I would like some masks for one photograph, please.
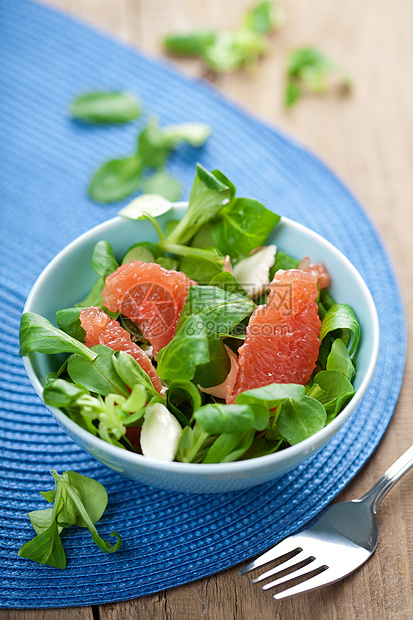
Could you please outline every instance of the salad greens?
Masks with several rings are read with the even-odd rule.
[[[180,182],[169,174],[164,170],[159,170],[150,176],[142,179],[140,186],[141,189],[144,194],[157,194],[163,196],[172,202],[177,201],[180,197],[182,193],[182,187]]]
[[[102,240],[97,243],[92,254],[91,264],[94,271],[104,279],[119,267],[119,265],[116,259],[111,246],[108,242]]]
[[[100,537],[94,524],[101,518],[107,506],[108,498],[105,488],[97,481],[73,471],[67,471],[60,475],[55,471],[50,470],[55,482],[55,489],[40,493],[54,507],[30,512],[28,515],[36,535],[32,540],[22,545],[17,554],[21,557],[62,569],[66,567],[66,558],[60,535],[64,528],[68,528],[74,525],[88,528],[93,540],[104,553],[113,553],[121,547],[122,541],[120,535],[115,531],[110,534],[118,539],[113,545]]]
[[[243,295],[214,286],[191,286],[188,293],[181,315],[181,319],[189,315],[195,316],[203,321],[205,331],[223,336],[229,335],[243,319],[251,315],[256,306],[252,300]]]
[[[170,155],[180,144],[187,144],[193,147],[201,147],[209,137],[212,128],[203,123],[181,123],[160,129],[156,118],[151,118],[138,134],[135,152],[128,156],[109,160],[103,163],[95,172],[89,184],[89,195],[95,201],[101,203],[117,202],[139,190],[144,193],[161,195],[172,201],[178,200],[182,192],[181,183],[164,169]],[[84,94],[76,98],[69,107],[72,118],[88,123],[104,125],[126,123],[134,120],[140,116],[141,112],[140,104],[132,94],[124,92],[98,91]]]
[[[97,202],[108,203],[119,201],[132,194],[139,189],[154,194],[159,194],[173,201],[178,199],[182,191],[179,181],[168,174],[164,169],[171,152],[180,145],[185,143],[195,147],[202,146],[211,133],[211,129],[203,123],[184,123],[160,128],[155,119],[150,119],[148,123],[140,132],[137,139],[137,145],[135,153],[123,158],[113,159],[104,163],[96,170],[90,183],[89,190],[90,197]],[[156,171],[148,176],[151,171]]]
[[[329,308],[323,320],[320,336],[321,340],[324,340],[327,335],[336,332],[347,346],[349,343],[349,355],[351,355],[357,348],[360,338],[360,327],[354,312],[352,308],[346,304],[336,304]]]
[[[114,123],[127,123],[139,117],[141,113],[141,108],[139,103],[134,95],[124,92],[111,92],[99,91],[85,94],[78,97],[73,101],[70,108],[71,116],[76,119],[91,123],[99,123],[103,124]]]
[[[191,314],[178,328],[175,337],[159,352],[157,370],[159,375],[164,381],[183,380],[190,380],[194,377],[197,366],[210,362],[207,333],[202,320],[197,314]]]
[[[207,67],[216,72],[226,72],[253,65],[261,55],[265,54],[268,48],[267,35],[280,26],[282,19],[282,15],[280,10],[273,0],[262,0],[244,14],[242,25],[237,29],[230,31],[220,31],[199,29],[192,32],[167,35],[164,39],[164,45],[167,51],[180,56],[196,56],[202,58]]]
[[[74,353],[86,360],[92,361],[97,358],[97,354],[86,346],[65,332],[57,328],[50,322],[46,319],[35,313],[27,312],[22,315],[19,334],[20,340],[20,355],[24,356],[33,351],[52,354],[55,353]]]
[[[136,191],[143,171],[143,164],[141,158],[135,154],[134,155],[122,158],[109,160],[100,166],[95,172],[90,183],[89,190],[90,197],[97,202],[104,203],[109,203],[118,201],[130,195]]]
[[[222,253],[229,254],[233,259],[242,256],[248,256],[250,252],[262,245],[268,237],[268,231],[273,229],[279,222],[280,216],[270,211],[259,201],[245,198],[233,198],[224,208],[219,211],[218,215],[198,232],[193,241],[193,246],[204,247],[211,245],[218,248]]]
[[[80,321],[80,314],[81,308],[75,308],[68,308],[60,310],[56,313],[56,322],[57,326],[67,334],[71,336],[75,339],[84,344],[85,338],[85,331],[82,327]]]
[[[323,428],[326,422],[326,410],[318,400],[307,395],[298,400],[288,399],[282,404],[279,415],[277,419],[277,430],[289,444],[293,445],[302,441]]]
[[[290,108],[298,101],[305,92],[312,92],[318,94],[322,94],[335,87],[344,92],[348,91],[351,84],[350,79],[346,72],[323,53],[316,49],[311,47],[302,47],[290,52],[287,63],[287,77],[284,98],[285,107]]]
[[[69,357],[67,364],[67,372],[74,384],[79,383],[97,394],[104,396],[114,392],[127,396],[128,392],[127,387],[116,372],[112,363],[113,351],[104,345],[99,344],[89,349],[97,355],[94,360],[86,359],[80,355],[74,354]]]
[[[321,323],[319,356],[308,385],[274,383],[239,393],[235,398],[229,398],[226,389],[229,375],[237,371],[237,353],[245,338],[248,322],[257,305],[266,303],[267,293],[249,293],[231,272],[232,266],[263,247],[280,218],[255,199],[236,197],[236,188],[222,172],[207,170],[198,164],[187,210],[181,220],[170,220],[164,230],[157,219],[164,214],[174,215],[172,202],[160,196],[142,195],[119,213],[129,219],[147,219],[158,233],[158,242],[138,242],[125,249],[125,256],[115,256],[111,245],[103,239],[96,244],[91,260],[97,279],[88,296],[74,307],[59,310],[56,315],[57,326],[32,312],[22,315],[20,334],[20,354],[27,355],[34,351],[51,355],[65,354],[63,365],[61,355],[56,360],[57,371],[46,378],[43,395],[46,404],[60,409],[84,429],[119,448],[141,452],[140,432],[148,451],[157,427],[162,430],[159,436],[173,435],[174,446],[168,445],[164,451],[177,461],[197,463],[227,462],[264,456],[304,440],[332,421],[354,395],[355,359],[361,336],[356,314],[349,305],[336,302],[325,288],[321,290],[317,301]],[[110,313],[104,306],[102,294],[105,278],[132,259],[182,271],[193,279],[181,309],[174,337],[154,357],[151,344],[143,335],[137,323],[118,313]],[[130,338],[146,352],[162,382],[162,389],[157,388],[140,364],[127,352],[114,350],[102,344],[85,346],[85,333],[80,320],[81,309],[94,304],[119,322]],[[276,269],[298,269],[300,259],[278,249],[269,275],[272,280]],[[60,553],[56,526],[50,521],[51,555]]]

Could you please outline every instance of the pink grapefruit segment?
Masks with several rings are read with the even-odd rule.
[[[317,278],[320,289],[327,288],[330,284],[330,276],[326,268],[323,263],[312,263],[309,256],[305,256],[300,262],[298,268],[304,271],[309,273],[313,273]]]
[[[137,344],[132,342],[129,332],[123,328],[116,320],[112,319],[104,312],[98,308],[92,306],[81,310],[80,315],[81,324],[86,333],[85,340],[85,344],[90,347],[99,344],[105,345],[116,351],[123,351],[131,355],[148,375],[155,389],[159,392],[161,392],[162,385],[161,381],[148,357],[145,353]]]
[[[172,270],[168,270],[155,263],[146,263],[139,261],[133,261],[121,266],[106,279],[102,295],[106,307],[111,311],[119,311],[125,316],[132,320],[137,322],[143,334],[153,346],[154,356],[172,340],[190,286],[197,284],[182,273]]]
[[[317,278],[314,274],[295,269],[285,271],[280,269],[276,274],[271,284],[267,304],[259,306],[252,315],[249,322],[245,341],[239,350],[239,369],[232,395],[227,402],[234,402],[237,395],[244,391],[274,383],[288,383],[307,384],[315,367],[320,345],[319,335],[321,324],[318,314],[318,307],[315,301],[318,295]]]

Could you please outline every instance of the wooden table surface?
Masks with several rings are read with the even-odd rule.
[[[226,96],[257,116],[287,131],[321,157],[349,186],[365,207],[384,239],[397,271],[404,297],[409,326],[413,327],[413,262],[412,258],[413,212],[413,2],[409,0],[285,0],[283,4],[286,20],[283,29],[271,38],[270,52],[251,77],[242,72],[219,77],[215,85]],[[410,471],[379,508],[380,543],[376,552],[369,562],[347,579],[319,591],[280,603],[238,575],[238,567],[188,585],[131,601],[91,607],[50,610],[12,610],[0,612],[2,620],[93,620],[154,619],[182,620],[204,618],[209,620],[254,619],[304,620],[340,619],[410,620],[413,616],[412,578],[413,574],[413,475]],[[200,25],[219,28],[236,26],[242,13],[255,0],[43,0],[155,56],[162,56],[161,36],[171,31],[189,29]],[[312,44],[323,50],[349,70],[354,82],[354,89],[349,97],[308,97],[288,113],[282,108],[283,70],[287,50],[302,44]],[[339,496],[341,500],[357,497],[367,490],[389,465],[413,443],[413,370],[411,354],[408,359],[403,389],[394,417],[382,442],[366,466]],[[173,60],[186,73],[199,76],[203,72],[198,60]]]

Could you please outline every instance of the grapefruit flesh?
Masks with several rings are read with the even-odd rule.
[[[172,340],[190,286],[197,284],[182,273],[172,270],[168,270],[155,263],[145,263],[141,261],[133,261],[121,266],[107,277],[102,294],[105,306],[112,312],[120,311],[122,315],[138,323],[143,335],[152,344],[154,356]]]
[[[286,383],[307,384],[315,367],[320,345],[319,335],[321,326],[316,299],[318,295],[317,278],[314,274],[295,269],[277,271],[271,284],[267,304],[259,306],[252,315],[249,322],[245,341],[239,350],[239,368],[234,388],[227,402],[234,402],[237,395],[244,391],[274,383]]]
[[[123,351],[131,355],[148,375],[155,389],[160,393],[162,388],[162,383],[147,355],[137,344],[132,342],[129,332],[123,328],[116,320],[112,319],[104,312],[98,308],[92,306],[81,310],[80,315],[81,324],[85,332],[85,344],[90,347],[99,344],[105,345],[116,351]]]
[[[330,284],[330,277],[328,272],[326,268],[323,263],[312,263],[309,256],[305,256],[300,262],[298,268],[304,271],[309,273],[313,273],[317,278],[318,284],[320,289],[327,288]]]

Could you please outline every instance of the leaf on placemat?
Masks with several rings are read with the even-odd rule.
[[[137,118],[141,112],[140,106],[135,96],[126,92],[110,92],[98,91],[85,94],[76,98],[71,105],[70,111],[73,118],[87,122],[103,124],[120,123],[127,123]]]
[[[18,556],[27,559],[43,564],[62,569],[66,568],[66,555],[60,537],[61,529],[75,525],[88,528],[94,541],[103,552],[110,553],[117,551],[122,543],[120,535],[116,532],[110,533],[117,538],[117,542],[113,545],[100,537],[94,525],[101,517],[107,506],[108,498],[105,488],[97,481],[73,471],[68,471],[60,475],[52,469],[51,473],[55,479],[54,502],[53,508],[47,508],[41,511],[33,511],[28,515],[37,535],[30,541],[23,544],[18,551]]]
[[[96,170],[89,186],[89,194],[92,199],[98,202],[105,203],[117,202],[125,198],[136,191],[140,180],[143,166],[141,158],[137,155],[124,158],[111,160],[105,163]]]

